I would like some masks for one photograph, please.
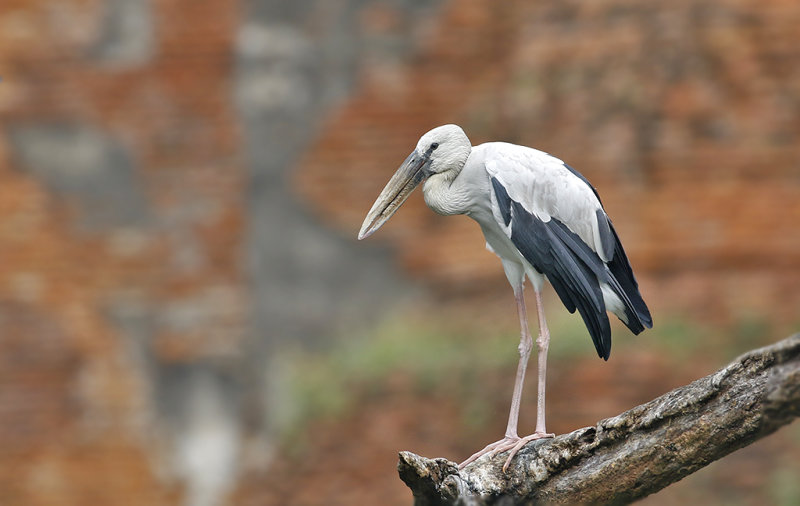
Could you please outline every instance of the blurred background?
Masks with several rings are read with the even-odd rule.
[[[475,143],[504,139],[555,153],[596,185],[629,253],[656,327],[635,338],[617,324],[612,358],[599,361],[579,316],[568,315],[549,288],[546,303],[552,335],[548,401],[549,428],[560,434],[588,425],[712,372],[748,349],[780,340],[800,327],[800,3],[786,0],[678,0],[673,2],[472,0],[4,0],[0,6],[0,505],[154,505],[411,504],[411,495],[395,474],[397,450],[459,461],[503,434],[517,358],[518,329],[514,301],[497,258],[485,251],[479,228],[467,218],[435,216],[415,194],[385,228],[363,244],[354,240],[362,219],[385,182],[428,128],[451,122],[460,124]],[[800,427],[796,423],[645,500],[643,504],[800,504]],[[532,372],[523,401],[521,432],[532,431],[536,416]]]

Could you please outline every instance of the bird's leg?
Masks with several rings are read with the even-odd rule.
[[[535,290],[539,327],[539,334],[536,341],[537,345],[538,363],[538,388],[537,411],[537,420],[535,432],[528,436],[521,438],[517,437],[516,444],[510,449],[509,454],[502,470],[506,471],[512,459],[521,448],[530,441],[543,438],[555,437],[553,433],[546,433],[545,412],[546,368],[547,355],[549,344],[549,330],[546,323],[544,312],[544,308],[540,292]]]
[[[554,433],[546,433],[545,412],[546,367],[548,347],[550,337],[544,314],[544,309],[540,293],[537,290],[536,297],[539,326],[539,335],[537,339],[538,369],[538,388],[537,411],[537,420],[535,432],[528,436],[519,439],[515,445],[510,449],[509,455],[503,467],[503,471],[505,472],[514,456],[527,442],[538,439],[545,438],[554,437]]]
[[[533,341],[529,331],[526,311],[522,287],[514,290],[516,300],[521,329],[521,337],[519,347],[520,358],[519,360],[507,426],[504,438],[488,445],[481,450],[475,453],[459,465],[460,469],[487,453],[491,455],[514,448],[520,440],[517,430],[523,385],[528,362],[533,345]]]
[[[547,356],[550,337],[549,330],[546,323],[541,295],[538,291],[535,293],[537,305],[539,328],[539,335],[537,339],[538,369],[538,392],[536,433],[541,434],[545,437],[551,437],[554,435],[546,433],[545,414],[545,393]]]
[[[529,330],[526,309],[522,290],[519,290],[515,295],[521,327],[521,336],[520,343],[518,348],[520,355],[512,398],[505,438],[515,439],[519,438],[517,431],[518,421],[521,402],[524,379],[533,343]]]
[[[537,339],[539,375],[536,431],[532,434],[523,438],[518,437],[517,429],[523,384],[528,361],[533,343],[529,330],[525,305],[521,288],[515,292],[521,328],[521,339],[519,347],[520,355],[508,423],[504,438],[487,446],[474,454],[459,465],[460,469],[487,453],[491,455],[510,450],[509,455],[502,469],[505,472],[516,453],[529,441],[542,438],[555,436],[545,432],[545,389],[546,359],[549,342],[549,331],[545,322],[543,306],[540,293],[535,291],[539,321],[539,335]]]

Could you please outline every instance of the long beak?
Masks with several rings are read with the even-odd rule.
[[[426,169],[430,163],[430,158],[421,154],[415,150],[407,158],[391,178],[376,200],[366,217],[359,232],[358,239],[361,240],[369,236],[379,229],[397,210],[414,190],[427,176]]]

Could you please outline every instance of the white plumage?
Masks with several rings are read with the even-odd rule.
[[[430,131],[421,137],[415,149],[387,184],[368,214],[359,234],[359,240],[369,236],[391,217],[416,186],[423,181],[424,202],[433,210],[442,215],[466,214],[479,224],[485,236],[487,248],[499,256],[516,298],[522,330],[519,365],[507,430],[504,438],[471,456],[462,466],[484,454],[512,450],[503,469],[508,466],[513,456],[527,441],[552,435],[546,433],[544,411],[546,356],[549,338],[540,295],[545,279],[549,281],[569,311],[579,310],[599,355],[607,360],[612,346],[607,311],[614,313],[635,333],[651,327],[652,321],[622,246],[595,190],[583,176],[558,158],[536,149],[500,142],[492,142],[473,147],[462,129],[455,125],[444,125]],[[536,432],[525,438],[517,436],[517,422],[525,369],[532,346],[522,292],[526,275],[532,281],[536,297],[539,323],[538,353],[539,357],[539,400]]]

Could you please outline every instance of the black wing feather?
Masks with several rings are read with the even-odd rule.
[[[577,309],[587,327],[600,357],[608,360],[611,348],[611,333],[600,283],[607,283],[624,303],[627,322],[623,321],[635,335],[652,326],[652,319],[648,309],[639,292],[637,283],[621,243],[611,222],[603,210],[599,209],[596,214],[604,257],[612,259],[607,263],[578,236],[563,223],[553,217],[546,223],[529,212],[519,203],[511,199],[504,187],[496,178],[491,178],[492,184],[505,225],[511,224],[511,240],[531,266],[546,277],[569,312],[573,313]],[[566,167],[575,174],[597,194],[585,178],[568,166]]]
[[[511,201],[510,197],[505,189],[502,185],[496,178],[492,178],[491,180],[497,200],[499,209],[500,209],[505,225],[508,226],[511,220]]]
[[[557,220],[553,219],[546,223],[526,211],[521,204],[512,201],[511,205],[512,209],[511,240],[530,264],[538,271],[546,275],[551,284],[568,310],[573,313],[577,309],[588,329],[600,357],[607,360],[610,354],[611,342],[610,325],[595,269],[602,260],[573,233]],[[577,254],[572,248],[579,250]]]

